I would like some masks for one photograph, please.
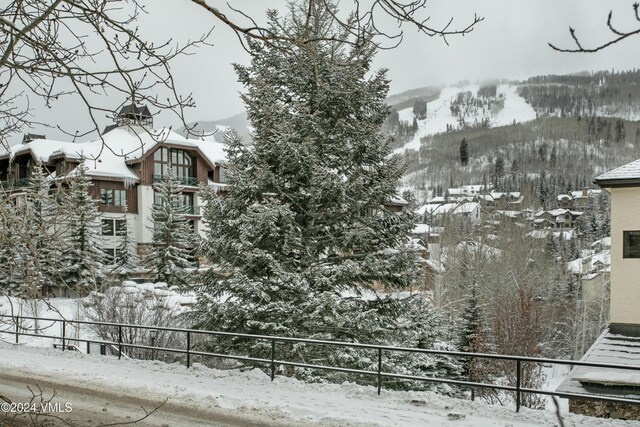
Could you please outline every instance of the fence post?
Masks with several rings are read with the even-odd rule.
[[[187,370],[190,366],[190,338],[191,336],[190,331],[187,331],[187,338],[186,347],[187,355],[186,364]]]
[[[271,381],[273,381],[275,376],[275,366],[274,362],[275,358],[275,339],[271,338],[271,358],[270,371],[270,375]]]
[[[118,359],[121,359],[122,351],[122,326],[120,325],[118,325]]]
[[[521,360],[517,358],[516,371],[516,412],[519,412],[521,404]]]
[[[91,342],[87,341],[86,346],[86,350],[87,354],[90,354],[90,343]]]
[[[15,323],[16,327],[15,336],[15,343],[18,344],[19,342],[19,316],[15,316]]]
[[[382,378],[381,374],[382,370],[382,348],[378,348],[378,360],[377,381],[377,393],[379,396],[381,392]]]
[[[66,327],[66,320],[63,319],[62,322],[62,351],[65,351],[65,345]]]

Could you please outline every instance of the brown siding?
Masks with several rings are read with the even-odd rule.
[[[201,156],[197,150],[190,150],[180,146],[174,146],[170,144],[163,144],[163,145],[155,147],[154,150],[148,152],[143,159],[131,166],[141,178],[141,184],[146,185],[152,185],[153,181],[154,163],[153,156],[156,150],[163,147],[180,149],[186,151],[195,159],[193,167],[193,174],[201,183],[205,184],[207,183],[209,167],[207,161]]]
[[[93,184],[90,190],[92,197],[96,200],[100,200],[100,189],[112,189],[125,190],[127,197],[127,207],[129,213],[138,214],[138,208],[137,185],[126,189],[122,182],[110,181],[103,181],[93,180]],[[117,213],[122,212],[122,207],[118,206],[105,205],[99,204],[98,206],[100,212],[112,212]]]

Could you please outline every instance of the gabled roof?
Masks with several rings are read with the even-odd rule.
[[[634,161],[607,172],[595,178],[595,183],[603,187],[612,186],[640,185],[640,159]]]
[[[159,144],[166,144],[196,150],[212,165],[226,162],[225,145],[221,143],[188,139],[168,129],[162,129],[152,132],[145,131],[141,128],[132,127],[128,128],[118,127],[96,139],[86,142],[77,143],[43,139],[38,139],[25,144],[20,144],[9,147],[9,151],[5,148],[0,148],[0,158],[11,158],[24,153],[29,153],[38,161],[45,163],[49,162],[51,158],[60,157],[70,160],[80,161],[85,158],[85,164],[88,168],[87,175],[94,177],[101,177],[132,182],[138,182],[140,177],[128,166],[142,158]]]
[[[132,103],[128,105],[123,106],[119,112],[118,115],[122,116],[126,115],[131,114],[150,117],[151,115],[150,111],[146,105],[136,105]]]

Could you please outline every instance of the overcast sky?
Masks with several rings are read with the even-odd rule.
[[[471,80],[500,78],[523,79],[534,75],[554,73],[558,74],[605,69],[630,69],[638,66],[637,52],[640,45],[640,35],[595,54],[579,54],[557,53],[547,46],[548,42],[569,47],[573,44],[567,27],[574,26],[585,47],[608,40],[612,34],[606,29],[606,16],[612,8],[615,22],[623,29],[631,29],[639,23],[634,20],[631,0],[474,0],[432,0],[427,10],[433,26],[443,25],[453,16],[453,25],[464,26],[472,20],[475,13],[485,19],[466,37],[450,37],[448,46],[439,38],[429,38],[406,27],[404,41],[399,48],[378,52],[374,66],[388,68],[391,81],[391,94],[422,86],[452,84],[462,80]],[[243,107],[238,95],[241,90],[232,67],[233,62],[248,64],[249,58],[232,32],[205,11],[185,0],[147,1],[149,14],[141,18],[139,28],[147,38],[161,40],[171,37],[182,41],[193,38],[215,26],[211,40],[215,46],[203,48],[173,64],[173,74],[182,93],[193,92],[198,108],[188,111],[187,120],[194,121],[221,119],[241,112]],[[266,7],[283,7],[284,0],[229,0],[233,4],[262,21]],[[54,106],[53,110],[35,111],[38,119],[48,121],[56,117],[63,125],[76,126],[67,110]],[[177,125],[177,121],[163,114],[156,120],[155,125]],[[217,0],[207,0],[209,4],[224,8],[224,2]],[[353,5],[351,1],[342,0],[342,10]],[[55,131],[47,130],[48,137],[56,137]],[[175,123],[159,123],[164,119]]]

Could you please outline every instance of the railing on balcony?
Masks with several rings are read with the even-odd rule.
[[[185,208],[185,214],[187,215],[191,215],[200,216],[201,214],[201,208],[200,206],[186,205]],[[154,203],[153,205],[156,209],[160,207],[160,205]]]
[[[199,186],[200,182],[197,177],[186,177],[174,176],[173,179],[177,181],[182,185],[187,186],[195,186],[195,187]],[[153,175],[153,182],[159,182],[164,180],[168,177],[165,175]]]

